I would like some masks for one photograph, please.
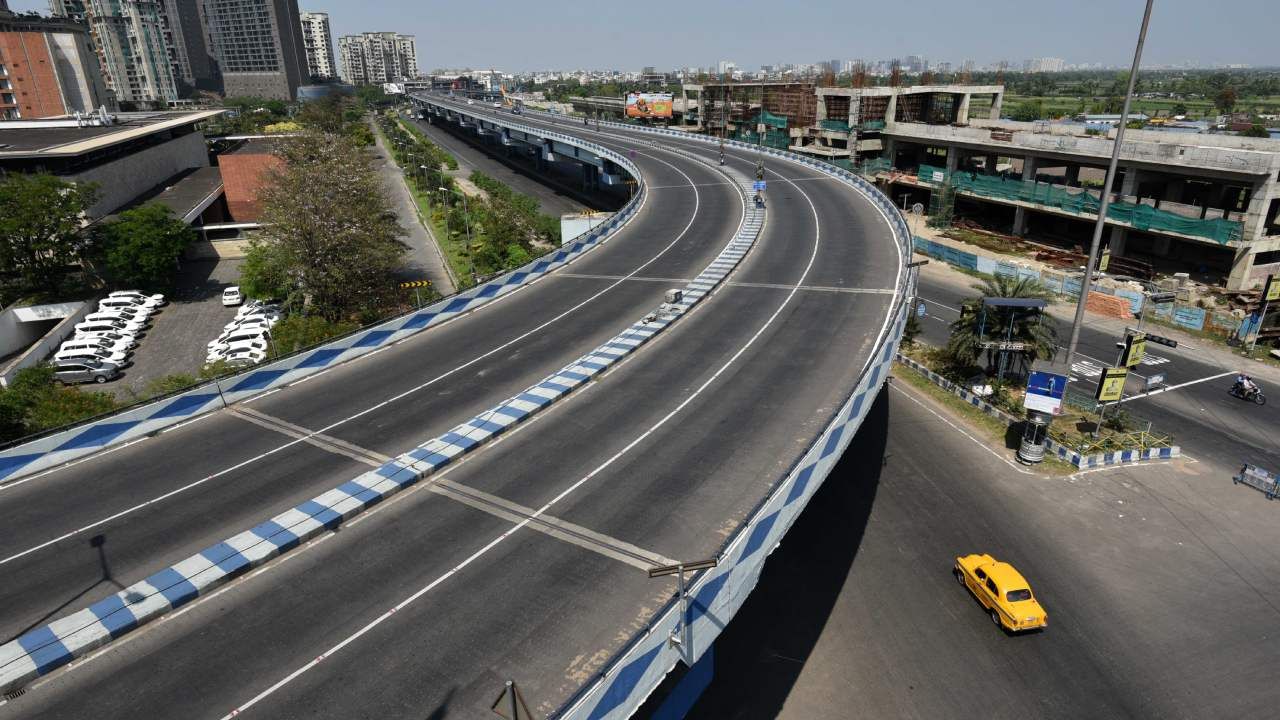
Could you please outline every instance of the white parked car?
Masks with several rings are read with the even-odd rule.
[[[124,352],[114,352],[97,348],[77,348],[79,349],[59,350],[54,357],[54,362],[69,362],[91,360],[113,364],[118,367],[124,367],[127,363],[128,354]]]
[[[103,338],[86,338],[74,337],[63,342],[59,348],[59,352],[77,350],[91,350],[95,349],[111,353],[129,353],[133,345],[123,338],[119,341]]]
[[[80,330],[78,326],[73,338],[75,341],[88,340],[101,340],[109,342],[116,346],[131,348],[136,347],[137,343],[137,339],[132,335],[110,329]]]
[[[155,308],[138,303],[129,298],[115,297],[108,297],[99,302],[99,311],[105,312],[120,311],[124,311],[141,314],[149,318],[155,312]]]
[[[139,333],[138,328],[131,328],[129,323],[119,319],[101,319],[91,320],[87,319],[74,326],[77,335],[84,335],[99,334],[104,332],[117,333],[125,336],[136,337]]]
[[[111,308],[109,309],[101,309],[90,315],[102,317],[108,316],[117,317],[128,322],[133,322],[150,323],[150,311],[140,308]]]
[[[132,316],[128,316],[115,312],[97,312],[85,316],[84,322],[106,322],[119,323],[123,329],[138,335],[146,326],[146,319],[138,319]]]
[[[278,317],[272,316],[250,315],[243,319],[234,321],[224,326],[224,333],[229,333],[241,329],[255,329],[260,328],[268,331],[272,327],[279,321]]]
[[[236,319],[240,319],[248,315],[258,313],[273,313],[278,314],[280,309],[279,303],[269,302],[258,300],[251,300],[241,305],[237,312]]]
[[[263,329],[230,332],[223,335],[208,344],[209,353],[220,352],[224,352],[230,346],[238,342],[260,340],[264,343],[266,343],[270,333]]]
[[[222,359],[229,365],[235,367],[239,367],[256,364],[261,362],[266,358],[266,353],[255,350],[251,348],[243,348],[227,353]]]
[[[241,350],[250,350],[261,353],[265,356],[268,348],[265,337],[255,339],[241,340],[229,343],[224,346],[219,346],[209,351],[206,358],[207,363],[215,362]]]
[[[116,297],[132,299],[141,304],[148,307],[158,307],[166,304],[165,296],[161,294],[157,294],[147,295],[137,291],[129,290],[124,291],[114,291],[109,293],[108,297]]]
[[[224,289],[222,296],[222,304],[227,307],[239,305],[245,300],[243,294],[238,286],[231,286]]]

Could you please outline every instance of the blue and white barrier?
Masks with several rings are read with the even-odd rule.
[[[268,560],[294,548],[450,465],[453,461],[566,396],[635,351],[702,301],[733,271],[759,238],[765,211],[746,201],[750,179],[736,178],[745,211],[737,232],[706,269],[684,287],[680,301],[663,305],[589,353],[492,408],[380,466],[247,530],[216,544],[78,612],[28,632],[0,647],[0,693],[11,691],[207,593]]]
[[[596,143],[558,135],[563,142],[576,144],[619,164],[640,181],[637,193],[620,212],[552,252],[504,275],[423,308],[295,355],[246,370],[239,374],[204,384],[191,390],[0,450],[0,481],[10,480],[90,455],[114,445],[146,436],[170,426],[279,387],[291,384],[305,377],[359,357],[466,313],[512,292],[572,262],[609,239],[635,216],[647,199],[647,189],[636,166],[629,159]]]

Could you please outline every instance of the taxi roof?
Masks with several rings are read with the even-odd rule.
[[[983,567],[984,571],[993,579],[1002,590],[1029,588],[1029,583],[1013,566],[1005,562],[994,562]]]

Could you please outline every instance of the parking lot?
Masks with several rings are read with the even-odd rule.
[[[134,352],[133,362],[118,379],[93,388],[109,391],[125,402],[144,397],[149,383],[158,378],[176,374],[197,375],[204,363],[208,343],[222,331],[224,325],[234,318],[236,309],[222,306],[221,298],[222,289],[237,282],[242,261],[238,259],[185,261],[176,281],[177,289],[166,297],[170,302],[153,317],[152,324]]]

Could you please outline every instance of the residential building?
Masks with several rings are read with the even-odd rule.
[[[330,80],[336,77],[329,18],[328,13],[316,12],[301,12],[302,32],[309,74],[312,80]]]
[[[309,76],[300,14],[296,0],[202,0],[203,13],[208,33],[210,53],[217,62],[225,95],[230,96],[251,96],[293,101],[299,86],[305,83]]]
[[[346,82],[357,85],[390,83],[416,79],[420,75],[417,65],[415,37],[391,32],[367,32],[360,35],[343,36],[339,40],[339,49],[342,77]]]
[[[161,19],[166,48],[174,78],[189,87],[207,90],[220,90],[215,64],[209,54],[199,0],[161,0]]]
[[[139,108],[163,108],[179,98],[166,42],[160,1],[154,0],[50,0],[51,11],[56,15],[84,21],[88,25],[104,79],[120,104]]]
[[[0,119],[7,120],[40,118],[91,112],[99,108],[116,109],[114,97],[105,84],[86,27],[80,23],[66,18],[45,18],[29,15],[13,15],[0,4]]]

